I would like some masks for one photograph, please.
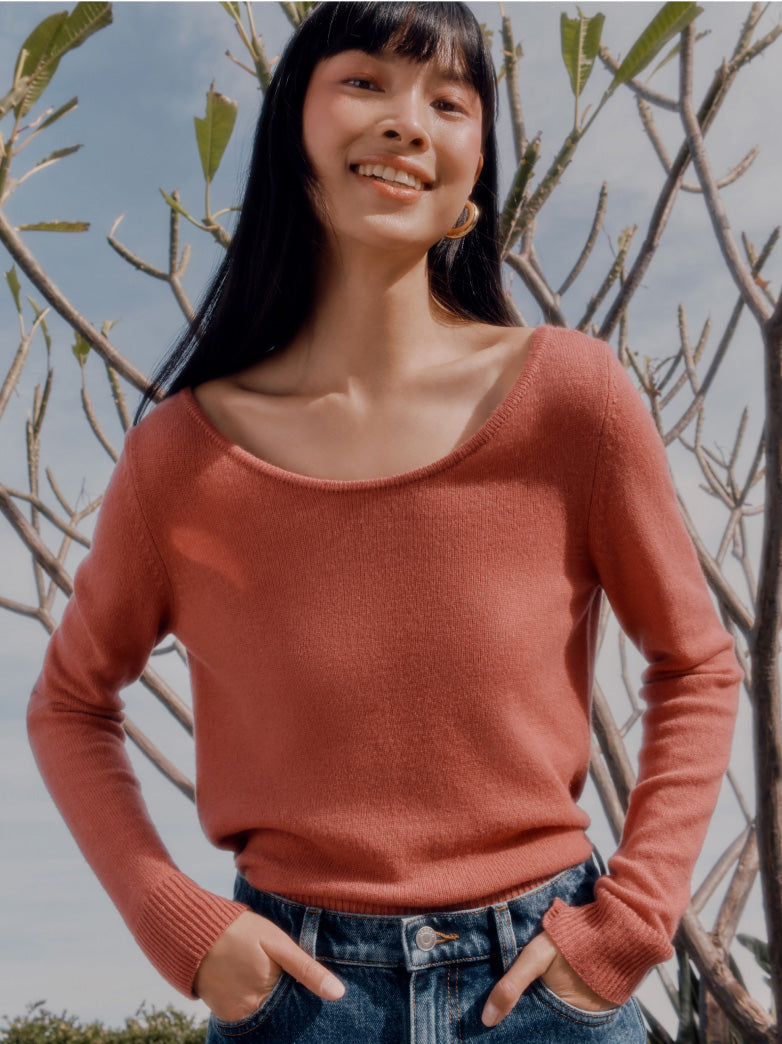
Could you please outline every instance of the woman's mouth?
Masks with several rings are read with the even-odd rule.
[[[412,194],[416,195],[428,190],[430,186],[411,174],[380,165],[360,165],[351,166],[351,171],[359,177],[365,180],[374,182],[378,188],[383,187],[390,190],[408,195]]]

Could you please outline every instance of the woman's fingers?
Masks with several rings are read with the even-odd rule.
[[[482,1013],[482,1022],[488,1026],[494,1026],[510,1013],[527,987],[547,969],[559,952],[557,947],[545,932],[541,932],[524,947],[511,967],[492,989]]]
[[[302,949],[280,928],[270,920],[262,919],[264,923],[261,928],[259,942],[265,952],[302,984],[313,992],[326,999],[337,1000],[345,993],[344,984]]]
[[[272,921],[251,911],[246,911],[237,918],[216,941],[203,959],[194,980],[194,991],[222,1021],[238,1021],[255,1011],[269,995],[285,969],[308,989],[326,999],[337,1000],[344,992],[344,985],[293,941],[287,934]]]
[[[553,962],[542,976],[542,981],[559,997],[566,1002],[584,1010],[596,1012],[611,1010],[618,1006],[613,1002],[607,1000],[596,993],[575,971],[560,952]]]

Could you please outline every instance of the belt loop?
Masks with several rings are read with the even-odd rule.
[[[303,949],[316,960],[316,952],[315,947],[318,927],[321,913],[321,909],[317,907],[307,907],[304,915],[300,932],[299,945]]]
[[[504,972],[508,971],[515,959],[517,950],[511,916],[507,904],[501,903],[492,906],[496,926],[500,944]]]

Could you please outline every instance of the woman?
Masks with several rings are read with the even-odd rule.
[[[640,1042],[646,1038],[633,992],[651,966],[666,958],[728,759],[741,674],[679,516],[661,442],[638,395],[608,345],[569,330],[520,328],[502,289],[497,229],[494,73],[478,24],[463,4],[324,3],[311,13],[282,54],[261,113],[242,213],[231,247],[195,322],[157,375],[167,398],[130,431],[30,704],[30,734],[44,776],[86,855],[151,961],[171,983],[211,1008],[209,1040],[290,1041],[588,1040]],[[211,841],[234,852],[238,871],[233,902],[203,890],[174,865],[149,819],[124,750],[120,687],[138,677],[153,646],[171,632],[186,644],[193,687],[199,816]],[[588,771],[590,691],[602,591],[646,657],[644,741],[621,844],[605,870],[584,831],[590,820],[577,805]]]

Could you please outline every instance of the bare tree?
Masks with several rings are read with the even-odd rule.
[[[516,165],[501,213],[505,264],[521,281],[519,319],[527,305],[539,308],[547,322],[615,340],[619,358],[634,373],[666,446],[685,450],[697,462],[704,488],[725,514],[717,549],[710,549],[682,495],[679,505],[726,627],[734,634],[752,712],[755,777],[754,813],[733,772],[727,772],[743,824],[695,890],[676,937],[680,982],[674,983],[663,966],[657,969],[686,1039],[712,1044],[723,1041],[782,1041],[775,1017],[782,1000],[782,723],[780,719],[779,639],[782,536],[782,300],[761,276],[780,235],[776,226],[759,247],[732,231],[721,191],[747,173],[758,152],[753,149],[720,178],[712,170],[704,140],[738,75],[778,39],[782,25],[758,34],[767,7],[753,2],[737,31],[734,52],[720,64],[698,105],[692,95],[698,9],[694,3],[666,3],[620,63],[602,41],[605,16],[560,18],[562,55],[574,96],[574,123],[545,171],[539,171],[541,134],[528,139],[518,76],[523,54],[501,3],[502,62],[498,72],[507,92]],[[14,262],[6,276],[19,318],[20,338],[0,391],[0,418],[20,382],[33,340],[42,337],[48,354],[51,344],[46,318],[52,309],[73,328],[82,377],[81,401],[90,432],[114,461],[119,454],[97,417],[86,383],[87,359],[100,360],[123,433],[130,425],[124,387],[144,390],[149,380],[110,342],[110,324],[96,330],[37,261],[22,233],[27,230],[78,231],[77,223],[59,222],[14,226],[3,207],[26,179],[77,149],[59,149],[17,178],[18,156],[28,143],[74,109],[76,99],[25,123],[64,55],[111,21],[111,4],[93,2],[45,19],[23,43],[10,90],[0,102],[0,117],[11,124],[0,155],[0,240]],[[618,238],[612,263],[599,279],[581,314],[569,321],[565,299],[583,273],[603,227],[609,186],[602,184],[590,228],[566,278],[556,287],[535,250],[538,216],[556,192],[581,143],[619,88],[632,92],[640,121],[661,167],[659,192],[644,229],[626,227]],[[726,327],[716,335],[708,322],[694,339],[681,302],[675,318],[677,350],[664,359],[641,359],[633,346],[630,325],[633,298],[654,259],[680,192],[699,193],[710,219],[717,248],[737,291]],[[66,562],[73,545],[90,546],[81,524],[97,511],[100,496],[78,510],[59,487],[51,468],[45,468],[48,495],[41,480],[41,435],[54,375],[50,365],[44,386],[36,385],[26,430],[28,490],[0,486],[0,509],[32,562],[37,598],[35,605],[0,597],[0,608],[36,619],[50,632],[54,629],[53,602],[57,592],[72,593]],[[169,263],[162,269],[136,255],[117,238],[118,218],[107,238],[112,249],[142,273],[169,286],[177,306],[187,318],[193,313],[182,282],[191,251],[179,245],[183,219],[225,247],[231,239],[222,220],[231,208],[213,210],[209,191],[233,128],[237,105],[211,88],[196,132],[205,183],[204,216],[197,219],[176,192],[163,193],[168,211]],[[641,717],[623,636],[618,633],[620,677],[595,683],[593,699],[594,734],[590,773],[611,830],[618,841],[636,774],[628,743]],[[733,342],[740,316],[750,314],[764,351],[765,418],[748,463],[741,464],[750,411],[743,409],[729,453],[703,443],[707,396]],[[222,4],[237,31],[244,58],[227,55],[266,91],[273,72],[250,4]],[[730,949],[742,940],[770,975],[772,1011],[767,1011],[745,986]],[[126,734],[171,782],[192,799],[194,786],[139,727],[127,719]],[[140,680],[189,734],[193,732],[190,706],[150,665]],[[758,874],[761,884],[768,942],[736,934]],[[679,62],[678,98],[662,95],[639,77],[668,46],[656,69],[673,59]],[[597,59],[613,78],[597,104],[579,112]],[[659,119],[680,124],[680,145],[670,157],[658,129]],[[651,1011],[645,1009],[650,1041],[669,1044],[671,1038]],[[18,268],[47,305],[23,305]],[[298,25],[314,4],[280,3],[292,26]],[[703,908],[714,895],[721,898],[712,927],[703,924]],[[759,554],[753,554],[750,523],[763,515]],[[186,658],[176,639],[153,654]],[[610,611],[604,608],[600,642],[608,632]],[[46,540],[42,519],[58,536]],[[766,487],[762,503],[754,499],[761,483]]]

